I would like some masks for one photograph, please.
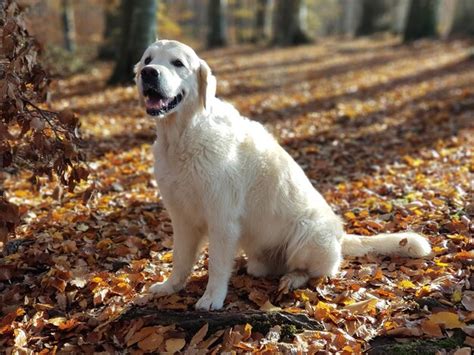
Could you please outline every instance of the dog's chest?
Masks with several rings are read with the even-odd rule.
[[[154,166],[157,183],[166,204],[171,205],[166,207],[173,207],[188,215],[195,215],[202,211],[202,197],[205,189],[201,163],[201,155],[196,152],[190,151],[178,146],[174,147],[165,147],[158,142],[155,142],[153,149],[155,160]]]

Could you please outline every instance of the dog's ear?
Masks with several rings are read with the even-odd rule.
[[[140,66],[141,61],[140,61],[138,62],[134,65],[134,66],[133,70],[135,83],[136,83],[138,78]]]
[[[136,63],[133,70],[134,74],[134,78],[135,84],[138,84],[138,78],[140,74],[140,62]],[[138,89],[139,93],[139,100],[141,105],[145,105],[144,99],[142,94],[141,93],[140,89]]]
[[[216,91],[216,78],[212,75],[211,70],[207,63],[203,60],[200,60],[200,65],[199,69],[198,78],[199,88],[198,86],[200,103],[201,103],[204,110],[208,110],[211,98],[215,97]]]

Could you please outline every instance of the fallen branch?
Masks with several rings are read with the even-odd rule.
[[[208,324],[210,333],[226,328],[241,324],[248,324],[252,325],[253,329],[262,333],[265,335],[272,326],[279,325],[288,332],[295,333],[305,330],[323,330],[324,328],[321,323],[309,318],[303,314],[294,314],[283,312],[270,312],[254,311],[232,312],[223,311],[217,312],[183,311],[159,310],[155,308],[145,308],[133,307],[119,317],[118,321],[126,321],[141,318],[144,320],[146,325],[169,325],[174,324],[191,335],[198,331],[204,324]]]

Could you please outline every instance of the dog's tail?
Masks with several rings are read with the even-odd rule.
[[[350,234],[344,235],[342,242],[342,252],[344,255],[355,256],[362,256],[368,253],[374,253],[384,255],[394,255],[417,258],[426,256],[431,253],[431,248],[429,242],[425,238],[418,234],[411,232],[403,232],[405,233],[381,234],[373,236],[362,236]]]

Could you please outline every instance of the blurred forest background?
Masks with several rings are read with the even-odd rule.
[[[96,58],[117,61],[117,67],[110,82],[126,82],[131,80],[130,69],[138,60],[144,49],[156,38],[175,39],[186,43],[197,49],[230,46],[247,43],[255,43],[282,46],[310,43],[322,37],[332,36],[355,37],[371,35],[396,35],[406,42],[425,37],[436,37],[447,39],[454,36],[474,34],[474,2],[469,0],[284,0],[144,0],[139,1],[123,0],[36,0],[22,2],[29,5],[26,18],[28,31],[43,45],[51,69],[58,74],[65,74],[79,70],[89,61]]]

